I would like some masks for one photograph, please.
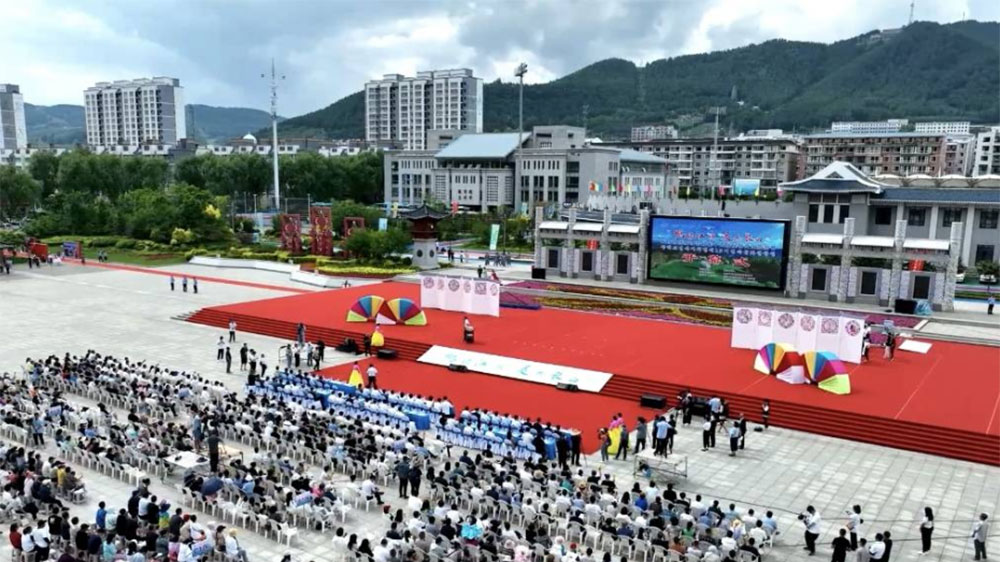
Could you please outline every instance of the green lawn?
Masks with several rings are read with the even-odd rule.
[[[142,252],[131,250],[112,248],[84,248],[84,254],[87,260],[97,261],[97,255],[100,250],[104,250],[107,254],[109,262],[150,267],[180,264],[186,261],[183,252]]]

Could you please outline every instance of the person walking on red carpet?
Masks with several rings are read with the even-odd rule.
[[[768,399],[764,399],[761,406],[763,424],[765,430],[769,428],[770,404]]]

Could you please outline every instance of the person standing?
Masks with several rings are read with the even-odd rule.
[[[610,439],[608,432],[605,428],[600,428],[599,433],[599,439],[601,443],[601,447],[600,449],[602,462],[606,463],[609,459],[609,455]]]
[[[371,336],[367,333],[363,335],[363,351],[365,356],[371,356]]]
[[[227,374],[231,374],[231,370],[232,356],[230,347],[227,346],[225,349],[225,353],[226,371]]]
[[[741,413],[737,421],[736,426],[738,427],[740,439],[739,440],[739,449],[745,449],[745,440],[747,433],[747,422],[744,414]]]
[[[222,361],[224,358],[224,354],[226,346],[223,336],[219,336],[217,344],[217,361]]]
[[[186,293],[188,289],[188,280],[186,276],[182,276],[182,291]]]
[[[883,542],[885,546],[885,550],[884,555],[882,559],[883,562],[890,562],[891,555],[893,543],[890,531],[883,531]]]
[[[477,277],[480,279],[482,279],[484,270],[482,265],[479,265],[477,268]]]
[[[987,314],[992,316],[994,308],[995,304],[995,299],[993,295],[991,294],[990,293],[987,299]]]
[[[734,423],[729,427],[728,433],[730,444],[731,451],[729,456],[736,457],[736,452],[740,445],[740,433],[739,429],[738,424]]]
[[[986,542],[989,532],[989,528],[988,517],[986,513],[982,513],[973,526],[972,535],[974,546],[975,555],[974,560],[987,560]]]
[[[326,345],[324,341],[321,339],[317,341],[316,358],[316,368],[319,369],[321,363],[324,358],[324,354]]]
[[[805,513],[799,515],[799,518],[805,526],[805,530],[804,537],[806,545],[804,549],[809,551],[810,555],[815,554],[816,539],[820,536],[820,525],[821,519],[820,515],[812,505],[808,505]]]
[[[641,450],[645,450],[648,430],[646,419],[644,417],[640,416],[637,421],[636,432],[636,442],[634,452],[634,454],[638,454]]]
[[[409,494],[408,490],[410,466],[408,458],[403,456],[398,463],[395,468],[398,480],[399,489],[398,494],[400,498],[408,498]]]
[[[193,292],[194,294],[198,294],[198,281],[197,277],[192,278],[193,286]]]
[[[894,357],[894,351],[896,338],[894,333],[891,329],[886,332],[886,339],[884,345],[884,359],[891,361]]]
[[[170,289],[172,292],[175,291],[175,279],[173,275],[172,274],[169,278]]]
[[[761,405],[761,412],[764,428],[765,430],[769,428],[770,406],[769,399],[764,399]]]
[[[305,340],[306,332],[306,328],[304,324],[300,322],[297,326],[297,341],[300,345],[304,344]]]
[[[230,319],[228,323],[229,338],[229,342],[232,343],[236,341],[236,332],[237,324],[234,319]]]
[[[920,525],[921,543],[921,555],[925,554],[931,550],[931,541],[934,528],[934,515],[931,507],[928,506],[924,508],[924,516]]]
[[[247,369],[248,361],[248,344],[244,343],[239,352],[240,356],[240,370],[243,371]]]
[[[666,456],[667,441],[669,425],[665,419],[661,416],[657,420],[654,427],[655,431],[655,447],[654,454],[660,456]]]
[[[622,423],[620,427],[620,437],[618,451],[617,449],[615,460],[627,460],[627,456],[629,447],[629,433],[626,424]]]
[[[267,367],[265,360],[265,356],[262,352],[259,357],[260,372],[261,378],[266,377],[266,373]]]
[[[856,503],[848,513],[848,521],[846,527],[850,534],[850,538],[851,550],[856,550],[858,547],[858,538],[861,533],[861,525],[863,522],[861,515],[861,506]]]
[[[249,376],[256,376],[257,362],[256,352],[253,350],[249,350]]]
[[[366,371],[367,379],[367,387],[373,389],[378,389],[377,380],[378,371],[374,364],[370,363]]]
[[[702,452],[708,451],[711,442],[712,434],[714,433],[713,428],[714,424],[710,420],[707,415],[703,423],[703,445]]]
[[[410,486],[410,493],[414,496],[419,496],[422,477],[422,472],[418,463],[414,463],[411,467],[407,476]]]
[[[839,535],[833,540],[831,544],[833,551],[831,562],[846,562],[847,552],[851,546],[850,541],[846,538],[847,530],[842,528],[839,531]]]

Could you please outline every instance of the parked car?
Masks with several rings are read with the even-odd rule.
[[[995,274],[981,274],[979,277],[979,282],[985,284],[996,284],[999,280]]]

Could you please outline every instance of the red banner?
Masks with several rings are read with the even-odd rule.
[[[293,254],[299,254],[302,252],[301,229],[301,217],[297,214],[280,214],[281,230],[281,249],[289,252]]]
[[[312,255],[328,256],[332,255],[332,236],[331,211],[330,207],[317,207],[315,206],[310,208],[310,223],[311,227],[310,234],[312,240],[310,251]]]
[[[343,220],[343,238],[348,238],[355,229],[365,229],[365,221],[364,217],[345,217]]]

